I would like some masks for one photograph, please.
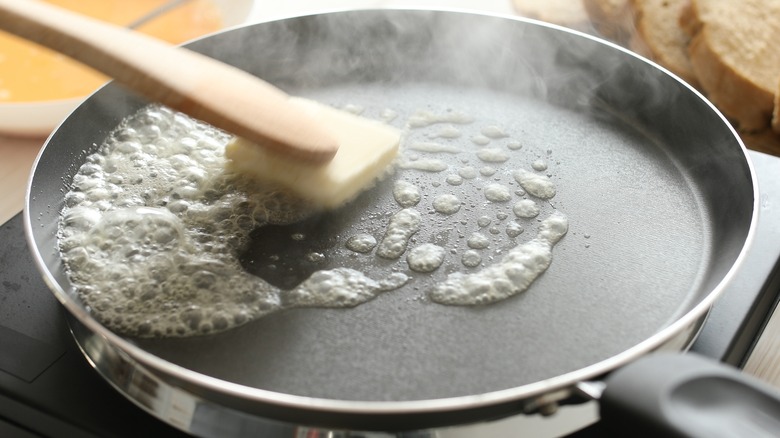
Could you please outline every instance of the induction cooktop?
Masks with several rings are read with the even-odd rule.
[[[141,410],[115,390],[93,370],[72,338],[62,308],[39,275],[28,250],[23,230],[22,215],[18,214],[0,227],[0,437],[125,437],[156,436],[177,437],[186,435]],[[760,214],[756,240],[744,264],[733,281],[711,311],[701,333],[692,347],[693,351],[738,367],[743,365],[777,302],[780,283],[777,264],[780,257],[780,158],[757,152],[750,152],[760,185]],[[580,437],[601,435],[597,424],[575,434]]]

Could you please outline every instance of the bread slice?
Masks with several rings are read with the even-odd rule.
[[[775,95],[780,77],[780,52],[777,45],[780,38],[780,0],[692,0],[692,19],[687,28],[694,32],[689,47],[689,53],[694,72],[707,96],[724,114],[735,122],[741,131],[758,131],[769,127],[775,104]]]
[[[692,2],[688,1],[686,6],[682,10],[679,18],[679,22],[680,26],[685,33],[690,37],[694,35],[700,30],[701,22],[697,20],[696,14],[694,11],[694,6]]]
[[[778,82],[778,86],[776,89],[775,96],[773,113],[772,122],[772,128],[776,133],[780,134],[780,79]]]
[[[583,5],[582,0],[513,0],[512,2],[514,9],[518,15],[567,27],[579,30],[587,31],[590,27],[588,17]]]
[[[680,19],[685,9],[690,6],[690,0],[633,0],[632,5],[634,12],[637,39],[632,40],[631,45],[632,49],[652,59],[665,67],[693,86],[698,87],[698,81],[688,55],[688,45],[691,37],[680,27]]]
[[[622,44],[627,44],[634,32],[634,21],[633,12],[630,4],[630,0],[582,0],[584,7],[593,26],[600,35],[617,43]]]

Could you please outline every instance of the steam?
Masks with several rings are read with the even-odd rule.
[[[618,86],[616,93],[606,89],[608,100],[623,92],[636,96],[637,86],[664,88],[671,79],[653,73],[644,63],[618,50],[605,48],[601,42],[542,25],[530,25],[510,19],[466,13],[414,10],[364,10],[301,17],[269,22],[252,28],[250,37],[244,32],[212,42],[195,43],[194,47],[203,49],[211,55],[231,62],[292,93],[300,93],[335,84],[372,82],[403,83],[412,80],[498,90],[571,106],[589,107],[594,99],[604,101],[604,84],[609,83]],[[629,106],[648,105],[664,107],[668,101],[630,102]],[[651,98],[660,94],[642,90],[642,95]]]
[[[207,51],[209,55],[226,60],[288,90],[303,90],[340,82],[382,81],[399,82],[414,78],[421,81],[447,82],[478,87],[488,86],[545,96],[550,85],[545,77],[554,65],[558,42],[539,36],[511,20],[470,14],[427,11],[380,10],[344,12],[274,21],[253,28],[251,37],[235,32],[235,38],[225,37],[216,42],[197,42],[192,47]],[[289,77],[290,70],[298,73],[294,79]]]

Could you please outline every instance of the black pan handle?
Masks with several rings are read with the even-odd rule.
[[[606,379],[606,388],[600,400],[600,412],[604,428],[617,436],[678,437],[780,437],[780,391],[734,368],[692,353],[681,354],[655,353],[617,370]]]

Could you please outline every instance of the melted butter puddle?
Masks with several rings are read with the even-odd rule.
[[[296,288],[285,292],[281,295],[282,307],[289,308],[320,307],[328,307],[332,308],[353,307],[374,299],[379,293],[396,289],[404,285],[410,278],[404,274],[400,273],[392,274],[380,282],[373,280],[361,272],[347,268],[337,268],[330,270],[323,270],[313,273],[309,278]]]
[[[218,332],[283,309],[310,307],[353,307],[373,299],[381,293],[399,288],[410,279],[404,274],[396,273],[380,281],[373,280],[361,272],[344,268],[317,271],[300,285],[290,290],[278,289],[247,273],[236,263],[227,258],[207,258],[198,255],[198,249],[193,245],[181,220],[167,209],[144,207],[133,207],[107,212],[91,226],[77,225],[78,221],[91,222],[89,215],[80,215],[78,208],[68,216],[72,225],[87,230],[82,236],[72,235],[63,246],[66,261],[75,279],[91,286],[80,289],[80,296],[91,308],[95,315],[110,327],[138,336],[176,335],[181,336]]]
[[[104,325],[117,332],[138,337],[189,336],[221,332],[279,310],[304,307],[355,307],[385,292],[403,287],[412,278],[398,271],[376,280],[361,272],[347,267],[316,271],[294,289],[282,290],[245,271],[237,259],[252,230],[267,224],[289,224],[305,218],[310,213],[304,203],[265,187],[257,187],[225,171],[224,145],[229,138],[222,132],[159,106],[146,107],[117,130],[97,154],[90,155],[73,180],[73,190],[67,194],[60,227],[60,248],[69,274],[82,301]],[[480,305],[503,300],[526,290],[551,263],[553,247],[567,231],[568,223],[564,215],[556,212],[541,223],[537,237],[510,250],[501,261],[476,272],[451,274],[428,292],[432,301],[449,305]],[[380,242],[369,233],[356,233],[343,243],[356,256],[373,255],[390,260],[401,260],[405,253],[408,270],[429,274],[448,262],[446,248],[428,243],[409,248],[414,235],[422,228],[423,216],[414,208],[428,189],[400,179],[393,185],[393,197],[401,209],[389,219]],[[545,199],[555,196],[555,187],[549,177],[524,170],[507,171],[493,166],[471,167],[467,157],[442,180],[449,186],[472,185],[490,178],[500,182],[508,174],[532,196]],[[499,211],[496,222],[484,215],[475,224],[490,234],[472,233],[461,256],[449,249],[465,268],[479,268],[493,236],[504,233],[512,239],[524,232],[522,224],[512,221],[502,224],[509,214]],[[438,218],[456,216],[462,205],[468,205],[452,193],[426,193]],[[398,164],[401,169],[434,173],[450,169],[451,162],[409,154]],[[438,123],[471,124],[471,117],[460,113],[417,113],[409,125],[423,127]],[[491,181],[483,187],[483,198],[496,207],[526,193]],[[407,147],[411,151],[452,155],[464,151],[444,143],[418,142]],[[500,166],[511,157],[504,149],[485,147],[473,153],[479,161]],[[532,200],[521,200],[511,208],[517,218],[530,218],[539,214],[539,206]],[[507,136],[499,126],[483,128],[484,138],[499,139]],[[444,127],[435,138],[455,138],[461,135],[455,127]],[[321,261],[328,255],[310,252],[309,261]],[[538,172],[547,165],[540,159],[531,167]],[[510,152],[521,147],[511,143],[506,146]],[[381,118],[396,118],[387,109]],[[433,190],[442,184],[434,181]],[[306,239],[302,234],[292,240]]]
[[[420,213],[416,210],[412,208],[406,208],[393,215],[388,225],[383,238],[377,248],[376,254],[382,258],[391,259],[397,259],[405,252],[411,237],[419,231],[422,219]]]
[[[554,183],[546,176],[520,169],[515,171],[513,174],[514,179],[531,195],[542,199],[549,199],[555,196],[556,190]]]
[[[394,198],[399,205],[405,208],[417,205],[421,199],[421,193],[418,187],[413,184],[403,180],[399,180],[394,183],[393,194]]]
[[[434,173],[440,172],[445,170],[449,167],[444,161],[437,159],[420,159],[416,160],[402,161],[397,166],[402,169],[413,170],[417,170]]]
[[[459,112],[449,112],[441,114],[437,114],[429,111],[419,111],[411,116],[408,122],[409,127],[414,128],[421,128],[440,123],[465,124],[469,124],[474,121],[473,117],[467,114]]]
[[[127,335],[141,337],[177,337],[209,334],[224,331],[280,310],[301,307],[352,307],[370,300],[384,292],[402,287],[410,278],[405,274],[397,272],[377,281],[356,270],[341,268],[317,271],[296,288],[284,291],[243,270],[238,258],[252,231],[268,223],[283,224],[297,222],[309,214],[305,204],[274,189],[256,185],[225,171],[224,149],[229,137],[220,131],[160,106],[152,105],[131,116],[109,137],[99,151],[90,155],[74,177],[71,189],[66,195],[58,233],[59,248],[70,278],[80,299],[94,316],[111,330]],[[376,243],[371,236],[361,236],[348,243],[356,251],[370,251]],[[324,255],[313,252],[306,257],[311,261],[320,260]],[[303,240],[306,236],[292,235],[292,240]]]
[[[458,272],[450,274],[445,281],[430,291],[429,296],[432,301],[447,305],[479,305],[497,302],[518,294],[526,290],[551,264],[553,246],[568,232],[568,219],[563,215],[556,212],[542,222],[539,232],[536,238],[511,250],[500,262],[475,273],[466,274]]]
[[[415,142],[406,147],[410,150],[422,152],[435,153],[446,153],[457,154],[463,151],[459,148],[451,145],[447,145],[439,143],[431,142]]]

